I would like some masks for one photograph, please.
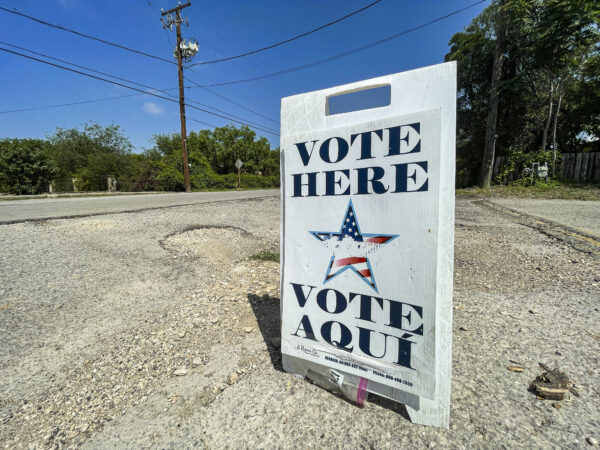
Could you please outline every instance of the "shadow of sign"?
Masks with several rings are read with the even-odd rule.
[[[286,373],[282,366],[280,319],[280,298],[264,295],[258,295],[249,291],[247,298],[257,321],[258,327],[263,339],[266,344],[273,367],[280,372]],[[367,401],[382,408],[388,409],[398,414],[410,422],[408,413],[404,404],[395,402],[370,392]],[[354,407],[359,407],[354,403],[341,395],[333,393],[338,397]],[[322,386],[307,379],[310,383],[325,389]]]
[[[266,295],[261,296],[250,292],[247,297],[257,321],[260,332],[267,346],[273,367],[277,370],[283,372],[282,360],[280,348],[281,344],[280,317],[280,299],[275,297],[270,297]]]

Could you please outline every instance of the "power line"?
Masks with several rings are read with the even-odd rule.
[[[85,38],[93,40],[134,53],[158,60],[172,64],[176,64],[175,62],[170,60],[135,49],[129,47],[87,34],[59,25],[53,24],[15,10],[13,10],[0,6],[0,10],[9,13],[20,16],[46,26],[71,33]]]
[[[198,87],[214,87],[230,85],[262,80],[273,77],[312,67],[336,60],[381,44],[390,41],[399,37],[426,27],[460,13],[489,0],[481,0],[465,7],[429,21],[380,40],[359,47],[321,60],[290,68],[276,72],[260,76],[244,79],[203,85]]]
[[[0,44],[5,45],[25,51],[39,56],[66,64],[86,70],[95,73],[106,76],[126,82],[135,85],[146,88],[160,91],[167,95],[172,95],[160,89],[155,89],[150,86],[132,81],[118,76],[113,75],[84,66],[80,65],[61,59],[54,57],[38,52],[22,47],[2,41],[0,41]]]
[[[61,104],[50,105],[34,107],[0,111],[0,114],[3,114],[19,112],[24,112],[51,108],[71,106],[92,103],[119,99],[126,98],[143,95],[144,94],[130,94],[126,95],[96,99],[93,99]]]
[[[177,97],[165,91],[177,89],[176,88],[160,89],[156,89],[150,86],[132,81],[128,79],[120,77],[93,69],[92,68],[80,65],[61,59],[57,58],[38,52],[19,46],[2,41],[0,41],[0,44],[5,45],[25,51],[40,56],[89,71],[95,73],[117,79],[134,85],[161,92],[175,98]],[[262,127],[271,131],[276,132],[276,130],[251,121],[211,106],[188,98],[188,102],[194,103],[214,110],[221,113],[241,120],[257,126]],[[133,95],[139,95],[138,93]]]
[[[226,112],[216,108],[194,100],[188,97],[186,103],[186,105],[190,103],[198,104],[199,105],[210,108],[218,112],[220,112],[229,116],[232,117],[242,120],[246,122],[246,124],[250,124],[258,126],[276,133],[277,131],[271,128],[264,125],[259,124],[255,122],[250,121],[246,119],[235,115],[229,112]]]
[[[265,47],[250,51],[241,54],[223,58],[191,64],[190,66],[204,65],[217,63],[237,59],[271,49],[285,44],[301,38],[338,23],[352,16],[364,11],[381,2],[383,0],[377,0],[365,6],[333,21],[327,23],[312,30],[300,34],[290,38]]]
[[[150,92],[111,80],[60,65],[11,50],[6,48],[0,47],[0,51],[2,51],[26,58],[35,61],[65,70],[98,80],[122,87],[169,101],[175,103],[179,103],[177,100]],[[191,108],[244,125],[248,125],[247,123],[232,119],[223,115],[215,113],[193,105],[186,105]],[[255,128],[261,131],[271,134],[279,136],[278,134],[258,126],[250,126],[251,128]]]
[[[196,87],[200,88],[216,96],[221,98],[226,101],[244,109],[265,119],[278,125],[279,125],[279,122],[272,119],[258,112],[223,95],[217,92],[199,84],[192,79],[188,75],[187,80],[189,81]]]
[[[138,93],[94,99],[85,100],[58,104],[24,108],[0,111],[0,114],[4,114],[20,112],[25,112],[46,109],[71,106],[115,100],[145,95],[146,92],[142,93]],[[192,100],[188,97],[187,101],[208,107],[240,119],[245,120],[249,124],[255,124],[255,123],[231,114],[231,113],[224,112],[211,106]],[[229,101],[242,107],[244,106],[224,97],[217,93],[206,88],[206,90]],[[214,125],[208,124],[204,122],[199,122],[211,126],[217,127]],[[263,125],[257,124],[255,125],[263,127],[261,126]],[[269,130],[274,131],[273,129],[269,128]],[[190,89],[190,87],[186,87],[186,89]],[[165,90],[161,90],[162,93]],[[200,121],[195,120],[196,122]]]
[[[215,125],[214,125],[201,121],[198,120],[193,118],[187,117],[188,120],[205,125],[215,128],[219,128]]]

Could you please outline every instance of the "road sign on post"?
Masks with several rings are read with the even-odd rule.
[[[243,164],[243,162],[239,159],[238,158],[235,164],[235,165],[238,170],[238,188],[242,187],[241,186],[241,168]]]
[[[281,292],[283,365],[286,371],[308,378],[320,385],[343,394],[360,404],[369,391],[405,404],[413,422],[447,428],[449,424],[452,333],[452,294],[454,214],[456,63],[439,65],[289,97],[282,100],[281,156],[283,217],[282,224]],[[389,106],[329,115],[329,99],[334,96],[387,85],[391,86],[391,101]]]

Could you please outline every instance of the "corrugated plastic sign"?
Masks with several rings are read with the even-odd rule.
[[[282,100],[282,326],[282,351],[284,356],[367,380],[372,383],[431,400],[430,405],[449,395],[449,367],[451,354],[451,315],[454,193],[455,64],[445,64],[286,98]],[[334,95],[387,85],[391,86],[390,106],[333,115],[328,115],[328,100]]]

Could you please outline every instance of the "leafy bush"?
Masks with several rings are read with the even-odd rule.
[[[544,162],[549,163],[552,159],[552,151],[550,150],[533,152],[525,152],[521,150],[512,150],[510,155],[503,164],[494,180],[495,184],[501,184],[512,177],[512,181],[517,181],[523,184],[531,181],[530,175],[524,175],[524,169],[531,168],[532,164],[536,162],[543,164]]]
[[[0,185],[2,189],[14,194],[38,194],[48,191],[48,186],[56,172],[56,169],[43,152],[44,141],[33,139],[5,139],[0,141]]]

